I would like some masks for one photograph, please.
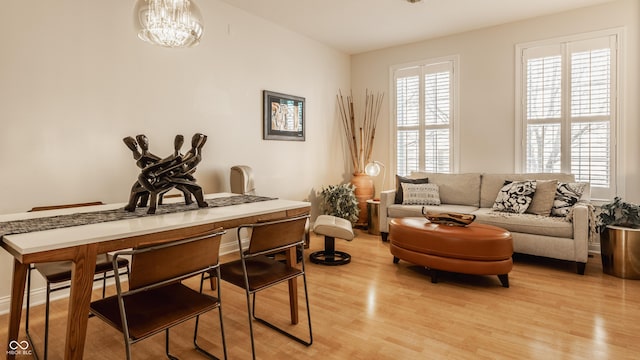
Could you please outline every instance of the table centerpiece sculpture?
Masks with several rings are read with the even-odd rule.
[[[191,196],[195,197],[199,207],[209,207],[205,200],[202,188],[197,184],[193,174],[201,160],[201,151],[207,139],[206,135],[196,133],[192,138],[192,148],[184,155],[179,152],[185,140],[182,135],[176,135],[174,142],[174,154],[162,159],[150,152],[147,136],[140,134],[134,139],[128,136],[122,140],[132,152],[137,165],[141,169],[141,173],[131,189],[129,201],[124,210],[132,212],[138,207],[145,207],[149,201],[148,214],[154,214],[157,206],[162,204],[162,198],[164,194],[174,188],[180,190],[184,195],[186,205],[190,205],[193,201]]]

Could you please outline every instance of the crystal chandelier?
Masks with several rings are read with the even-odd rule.
[[[203,32],[202,18],[199,10],[195,3],[191,0],[137,0],[134,12],[135,22],[138,38],[151,44],[167,47],[191,47],[198,44]]]

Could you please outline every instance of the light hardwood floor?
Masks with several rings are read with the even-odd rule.
[[[510,278],[510,288],[502,288],[497,277],[442,274],[438,284],[432,284],[426,270],[403,261],[394,265],[386,243],[382,243],[378,237],[356,229],[357,237],[351,242],[337,240],[336,247],[352,255],[352,262],[344,266],[330,267],[307,263],[314,342],[310,347],[303,346],[259,324],[254,325],[258,358],[265,359],[535,359],[640,359],[640,281],[624,280],[603,274],[599,258],[590,258],[584,276],[576,275],[573,264],[528,257],[517,257]],[[222,282],[224,322],[229,359],[251,359],[245,296],[242,290]],[[89,320],[85,359],[124,359],[124,345],[120,335],[95,317]],[[259,297],[258,313],[286,324],[288,309],[285,284]],[[51,318],[50,359],[62,359],[67,300],[60,300],[53,303]],[[171,351],[182,359],[203,359],[191,347],[194,321],[173,328],[171,340]],[[201,345],[215,354],[221,354],[217,313],[209,312],[201,322]],[[164,357],[164,335],[157,336],[133,345],[133,359],[160,359]],[[33,329],[35,345],[41,350],[45,307],[39,306],[33,309]],[[7,314],[0,317],[0,343],[6,344]],[[323,247],[323,238],[313,235],[307,254]],[[301,324],[291,328],[304,337],[306,317],[301,313]]]

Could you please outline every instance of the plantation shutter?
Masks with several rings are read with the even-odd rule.
[[[451,61],[399,69],[395,73],[396,147],[396,170],[398,175],[405,176],[414,171],[451,172],[452,145],[453,65]]]
[[[615,84],[616,71],[615,66],[616,35],[587,40],[568,42],[556,45],[528,48],[523,50],[524,85],[525,153],[525,172],[569,172],[575,175],[576,181],[590,182],[593,197],[608,198],[612,196],[615,177],[613,143]]]
[[[561,49],[558,45],[525,51],[524,55],[526,68],[526,120],[527,124],[526,131],[526,172],[561,172],[561,146],[562,89],[562,62]]]
[[[413,171],[419,171],[420,158],[419,154],[420,150],[420,120],[421,116],[420,101],[420,69],[417,67],[399,70],[396,77],[396,147],[396,160],[397,174],[403,176],[407,176]]]
[[[571,44],[569,48],[571,55],[571,79],[570,83],[571,111],[570,115],[571,123],[571,172],[576,176],[576,180],[590,182],[593,187],[610,188],[612,168],[611,162],[612,76],[612,48],[616,48],[614,40],[607,37],[591,41]]]
[[[451,84],[452,76],[452,72],[451,63],[444,63],[426,66],[424,78],[425,98],[425,152],[424,169],[428,172],[450,172],[451,168],[451,137],[450,120],[452,100],[452,88]]]

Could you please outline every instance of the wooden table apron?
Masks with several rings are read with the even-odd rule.
[[[100,242],[78,245],[59,249],[22,254],[3,242],[1,246],[15,257],[14,261],[7,345],[9,351],[9,342],[18,339],[28,264],[43,262],[71,260],[73,264],[66,334],[65,359],[82,359],[88,322],[88,315],[93,283],[93,277],[97,254],[129,248],[142,243],[159,243],[172,241],[187,237],[198,235],[219,227],[226,229],[234,228],[240,225],[261,221],[309,214],[310,208],[309,203],[297,202],[298,206],[290,209],[267,212],[263,214],[242,217],[203,224],[150,233]],[[289,282],[291,324],[298,324],[297,280],[292,278]],[[287,255],[287,262],[291,265],[296,263],[296,254],[294,248]],[[6,359],[14,359],[16,354],[10,354],[8,350]]]

